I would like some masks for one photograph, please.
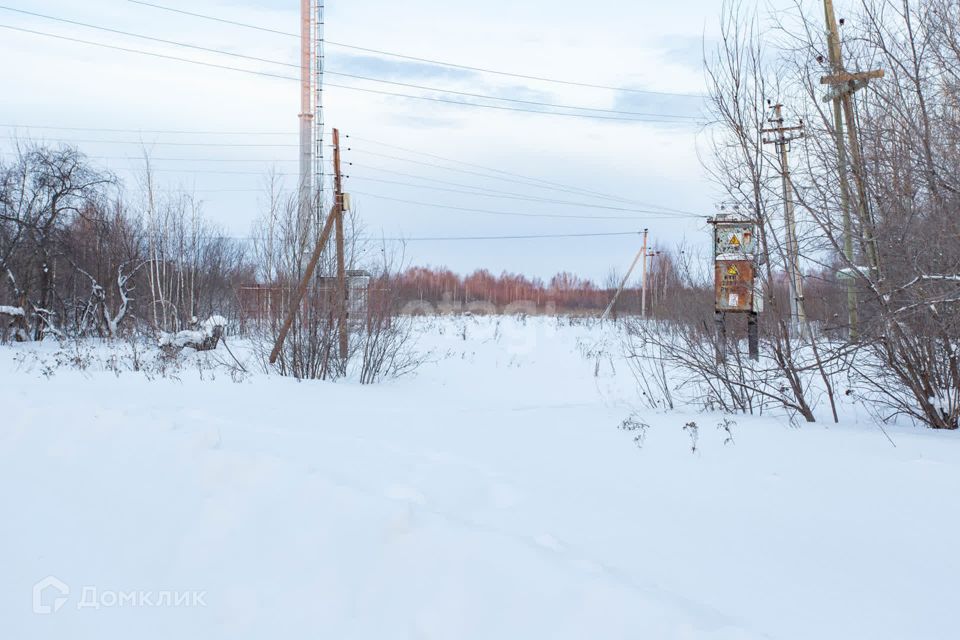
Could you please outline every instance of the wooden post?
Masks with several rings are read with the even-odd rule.
[[[759,341],[758,318],[758,312],[750,312],[748,315],[748,342],[749,358],[754,361],[759,361]]]
[[[616,293],[600,318],[604,321],[610,314],[627,283],[637,264],[643,255],[645,250],[641,249],[636,255],[630,267],[622,280]]]
[[[644,229],[643,234],[642,262],[641,275],[641,317],[646,319],[646,301],[647,279],[648,237],[648,229]]]
[[[334,160],[334,179],[336,223],[336,252],[337,284],[336,309],[338,313],[339,346],[340,358],[344,361],[348,355],[348,336],[347,291],[345,269],[344,209],[344,198],[342,190],[341,159],[339,130],[334,127],[333,132]]]
[[[282,326],[269,360],[270,364],[275,364],[278,358],[286,337],[296,317],[301,302],[315,271],[317,264],[331,233],[336,216],[336,209],[334,205],[327,219],[315,246],[314,251],[299,285],[291,301],[287,316]]]
[[[715,331],[716,353],[716,360],[717,364],[723,363],[726,359],[726,336],[725,313],[721,311],[715,311]]]
[[[832,0],[824,0],[825,19],[827,30],[829,58],[832,75],[820,79],[822,84],[829,85],[831,89],[826,101],[833,101],[834,121],[841,188],[841,205],[843,210],[844,254],[849,266],[854,265],[853,234],[850,210],[850,196],[847,181],[847,151],[844,139],[844,120],[846,120],[854,178],[858,192],[858,215],[866,240],[864,246],[871,269],[876,269],[879,276],[879,259],[873,222],[870,218],[862,160],[853,107],[852,96],[858,90],[865,87],[872,80],[884,77],[883,69],[859,73],[849,73],[844,69],[839,31]],[[847,280],[848,321],[850,326],[850,338],[852,342],[858,340],[858,320],[857,300],[854,278]]]

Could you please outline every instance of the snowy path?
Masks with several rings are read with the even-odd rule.
[[[960,521],[960,437],[894,428],[895,449],[870,424],[794,428],[772,419],[738,419],[734,445],[725,445],[715,416],[653,414],[646,447],[639,451],[616,426],[629,412],[630,379],[621,363],[605,364],[600,379],[575,346],[587,328],[506,322],[497,334],[486,321],[471,321],[466,342],[450,328],[428,340],[444,356],[414,377],[377,387],[304,383],[259,377],[237,385],[225,378],[199,385],[108,374],[14,372],[7,352],[0,362],[0,638],[307,638],[692,638],[954,638],[960,626],[954,595],[960,568],[954,542]],[[54,575],[71,589],[61,610],[48,616],[32,613],[32,585]],[[204,593],[202,606],[151,606],[162,591]],[[153,592],[145,606],[111,606],[109,593]],[[694,456],[681,426],[692,418],[701,424],[700,450]],[[95,587],[104,607],[79,607],[86,586]]]

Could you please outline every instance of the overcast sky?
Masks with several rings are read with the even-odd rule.
[[[710,215],[718,196],[702,170],[695,150],[700,130],[695,119],[676,124],[583,119],[458,106],[328,87],[325,99],[326,122],[346,133],[347,186],[370,234],[398,237],[611,233],[650,229],[652,242],[668,246],[684,238],[701,242],[708,234],[701,219],[639,213],[649,205]],[[76,140],[82,150],[123,177],[133,192],[141,143],[149,148],[164,184],[197,192],[210,216],[233,234],[246,235],[262,204],[263,174],[271,167],[288,174],[296,171],[298,84],[294,81],[215,69],[0,29],[3,143],[8,150],[12,134],[48,140]],[[700,43],[716,31],[717,0],[649,1],[485,0],[329,0],[325,35],[330,41],[523,74],[659,92],[697,94],[704,90]],[[700,116],[702,98],[596,89],[505,77],[413,62],[328,45],[327,70],[472,93],[625,112]],[[480,267],[545,276],[564,269],[601,279],[613,268],[625,270],[639,245],[636,237],[595,237],[535,240],[408,242],[405,256],[413,264],[446,265],[463,273]],[[5,0],[7,6],[91,24],[293,64],[299,59],[297,39],[171,13],[121,0]],[[0,24],[286,76],[296,76],[298,69],[187,49],[0,10]],[[152,0],[159,4],[289,32],[299,30],[298,0]],[[410,150],[623,198],[619,200],[536,188],[513,176],[501,181],[477,175],[489,171],[455,165]],[[244,135],[103,132],[41,129],[47,127],[248,132]],[[434,95],[425,91],[330,75],[329,83],[411,94]],[[588,219],[489,215],[460,209],[592,217]],[[515,195],[511,199],[471,193],[476,187]],[[599,208],[543,202],[539,199],[581,203]],[[475,173],[456,172],[429,165],[452,166]]]

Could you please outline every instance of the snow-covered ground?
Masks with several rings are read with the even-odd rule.
[[[56,345],[0,346],[0,639],[337,639],[750,639],[956,638],[960,633],[958,534],[960,530],[960,437],[902,426],[888,429],[896,447],[868,420],[794,427],[781,417],[736,417],[731,444],[717,414],[639,412],[651,426],[642,449],[616,427],[639,406],[613,330],[548,320],[462,318],[425,321],[421,345],[433,354],[417,374],[378,386],[301,382],[256,374],[237,382],[226,372],[187,367],[171,378],[54,366]],[[699,424],[698,450],[691,452],[689,421]],[[584,357],[585,345],[610,357]]]

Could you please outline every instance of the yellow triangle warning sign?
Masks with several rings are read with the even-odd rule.
[[[737,235],[733,235],[730,241],[730,244],[735,247],[737,247],[741,245],[740,241]]]
[[[736,276],[740,274],[738,270],[735,266],[731,265],[730,264],[727,271],[728,275],[732,276]]]

